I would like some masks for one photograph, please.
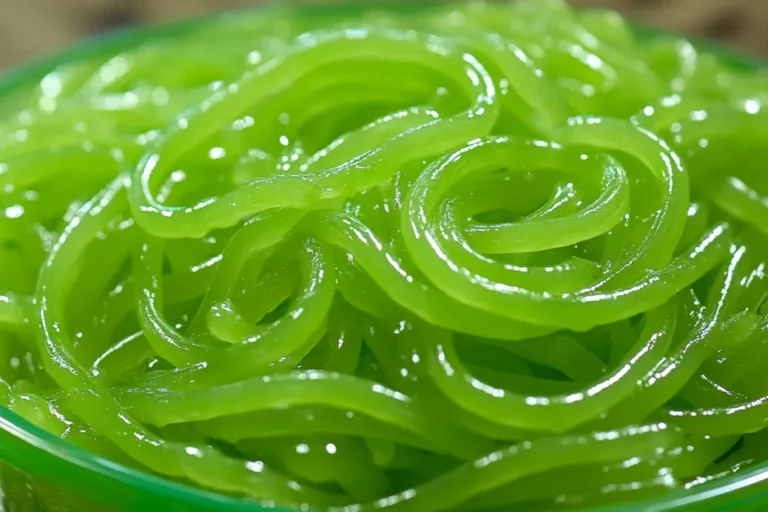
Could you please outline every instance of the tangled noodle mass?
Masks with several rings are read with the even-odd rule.
[[[768,459],[767,321],[768,183],[764,176],[768,74],[736,68],[676,37],[641,38],[614,12],[573,10],[558,0],[529,0],[508,4],[469,4],[386,12],[256,10],[225,15],[170,37],[151,38],[109,55],[84,57],[51,69],[42,78],[4,90],[0,97],[1,287],[0,403],[35,424],[107,459],[193,485],[270,504],[340,511],[525,511],[592,506],[639,499],[711,481]]]

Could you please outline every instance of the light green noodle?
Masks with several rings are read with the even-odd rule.
[[[522,0],[510,3],[469,3],[386,11],[359,7],[337,16],[325,11],[257,10],[215,17],[170,37],[131,43],[121,49],[58,65],[0,95],[0,405],[54,434],[112,461],[268,506],[352,512],[386,509],[413,512],[569,509],[638,500],[705,484],[765,462],[768,391],[762,369],[768,359],[768,239],[768,183],[764,176],[768,73],[742,70],[678,37],[639,37],[621,17],[610,11],[575,11],[559,0]],[[21,475],[10,475],[4,489],[23,511],[36,505]]]

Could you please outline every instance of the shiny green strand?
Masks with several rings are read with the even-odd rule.
[[[220,15],[168,38],[154,38],[51,68],[0,96],[0,405],[55,435],[116,464],[269,507],[340,512],[521,511],[575,509],[642,500],[717,483],[768,460],[768,388],[762,368],[768,363],[768,182],[765,177],[768,74],[744,71],[678,37],[640,37],[616,12],[572,10],[563,0],[521,0],[432,6],[392,12],[362,8],[335,17],[284,8]],[[20,511],[55,498],[31,498],[24,475],[3,471],[4,491]]]

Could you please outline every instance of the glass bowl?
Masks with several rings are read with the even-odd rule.
[[[132,512],[136,511],[197,512],[207,511],[230,512],[291,512],[285,509],[264,508],[255,502],[191,487],[119,465],[89,453],[39,428],[0,406],[0,509],[16,512],[37,512],[41,503],[49,512]],[[768,510],[768,461],[756,468],[686,490],[677,490],[653,499],[589,510],[593,512],[729,511],[755,512]],[[113,54],[148,39],[173,37],[206,23],[206,19],[200,18],[168,25],[149,26],[115,32],[88,40],[61,53],[22,67],[0,76],[0,95],[7,94],[40,78],[59,65],[82,58]],[[693,40],[699,48],[715,53],[734,67],[755,69],[768,65],[752,57],[732,53],[707,40]],[[331,6],[315,5],[301,7],[320,14],[331,13],[336,15],[364,7],[362,3],[348,2]],[[419,2],[386,3],[386,8],[419,9]],[[637,26],[634,30],[641,39],[660,34],[652,28]]]

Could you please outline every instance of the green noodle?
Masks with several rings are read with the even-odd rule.
[[[637,500],[710,482],[767,461],[768,389],[761,372],[767,357],[768,182],[764,176],[768,73],[739,70],[677,37],[640,38],[613,12],[573,10],[560,0],[523,0],[511,3],[469,3],[391,12],[360,8],[338,17],[324,11],[260,10],[217,17],[172,37],[145,39],[121,50],[60,65],[0,95],[0,405],[74,444],[117,463],[267,505],[351,512],[384,509],[421,512],[565,509]],[[23,476],[9,474],[5,492],[23,508],[32,506]]]

